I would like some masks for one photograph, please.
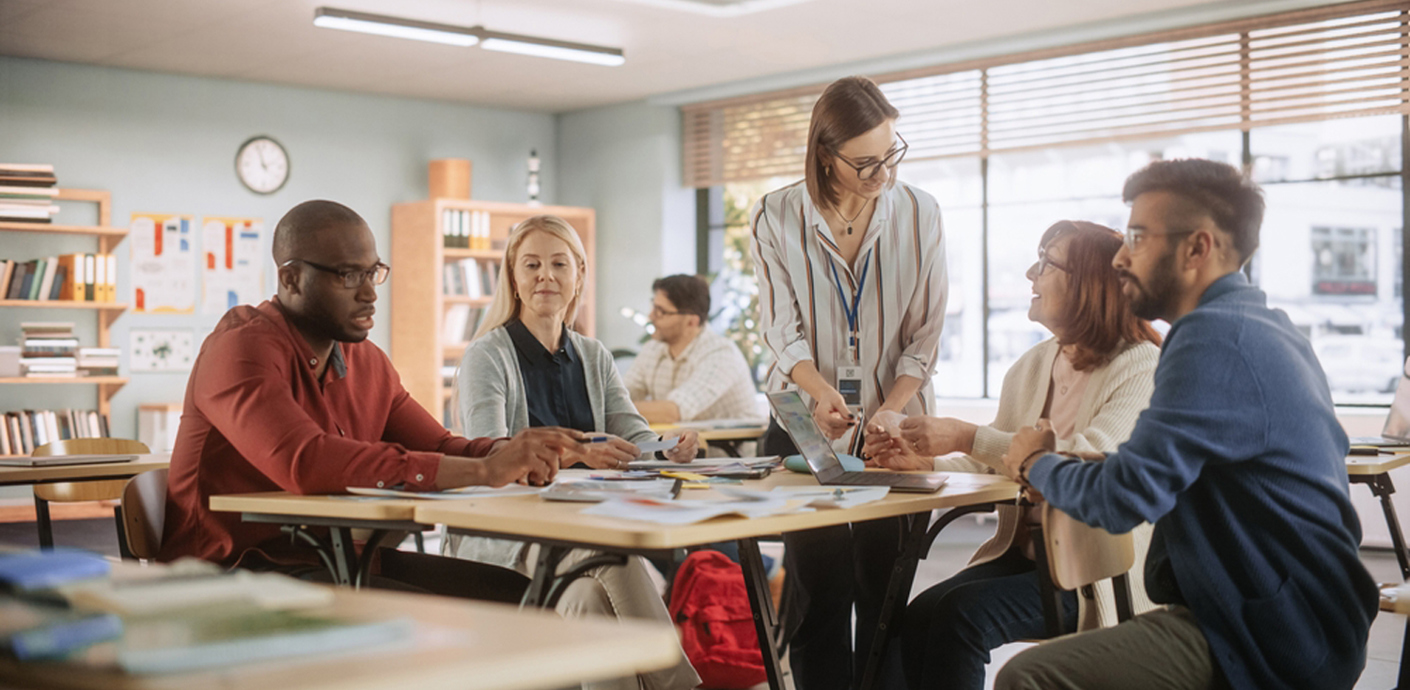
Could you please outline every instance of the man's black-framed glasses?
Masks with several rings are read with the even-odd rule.
[[[1042,276],[1045,272],[1047,267],[1051,266],[1066,273],[1072,274],[1068,266],[1049,257],[1045,248],[1041,248],[1038,253],[1039,259],[1037,263],[1037,276]]]
[[[382,285],[387,279],[391,269],[389,265],[379,262],[369,269],[339,269],[300,259],[291,259],[281,264],[281,268],[297,262],[308,266],[320,271],[337,275],[342,280],[343,288],[354,289],[361,287],[365,281],[371,281],[373,285]]]
[[[855,170],[860,180],[868,180],[876,176],[883,167],[893,171],[903,159],[908,150],[908,144],[898,131],[895,135],[899,141],[899,148],[892,148],[882,160],[860,164],[855,163],[840,153],[834,152],[834,156]]]

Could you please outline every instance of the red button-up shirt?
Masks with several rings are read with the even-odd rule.
[[[309,562],[313,556],[307,547],[292,548],[277,526],[241,522],[240,514],[208,510],[211,495],[285,490],[297,494],[343,493],[347,487],[390,487],[401,484],[412,490],[433,490],[442,455],[482,456],[488,453],[495,439],[468,439],[452,435],[407,394],[386,354],[372,342],[337,343],[322,379],[315,376],[319,363],[310,347],[284,315],[275,298],[256,307],[242,306],[230,310],[202,345],[188,383],[181,422],[171,461],[161,561],[189,555],[233,567],[253,549],[272,562]]]

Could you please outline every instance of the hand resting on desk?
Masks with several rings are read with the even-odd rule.
[[[560,462],[560,458],[568,449],[580,446],[581,432],[555,427],[539,427],[522,430],[511,439],[498,441],[487,456],[480,458],[444,456],[439,465],[436,488],[441,490],[471,486],[486,486],[499,487],[515,482],[544,486],[555,478]]]

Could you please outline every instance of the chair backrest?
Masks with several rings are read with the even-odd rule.
[[[1134,564],[1135,557],[1134,544],[1130,533],[1113,535],[1103,529],[1089,526],[1071,517],[1049,504],[1044,504],[1042,513],[1044,541],[1053,583],[1061,589],[1070,591],[1127,573]]]
[[[161,548],[167,492],[168,469],[159,469],[142,473],[128,480],[123,490],[121,499],[123,522],[123,537],[131,554],[140,559],[154,559]]]
[[[151,450],[144,444],[137,440],[110,438],[80,438],[55,441],[38,447],[31,453],[31,457],[88,454],[148,454]],[[100,480],[83,482],[70,482],[34,485],[33,492],[36,497],[51,502],[71,502],[121,499],[123,480]]]
[[[140,441],[114,438],[80,438],[54,441],[38,447],[31,453],[31,457],[38,457],[85,454],[150,454],[150,449]]]

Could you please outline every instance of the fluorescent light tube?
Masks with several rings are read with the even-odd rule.
[[[489,50],[608,66],[620,66],[626,62],[622,50],[611,48],[487,31],[482,31],[480,47]]]
[[[466,47],[477,45],[480,39],[473,29],[367,13],[321,7],[315,10],[314,26],[322,27]]]

